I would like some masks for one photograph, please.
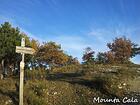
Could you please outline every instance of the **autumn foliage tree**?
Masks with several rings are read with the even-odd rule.
[[[115,56],[113,52],[109,51],[108,51],[104,53],[105,55],[105,63],[110,64],[116,63],[115,62]]]
[[[108,43],[107,45],[109,48],[111,52],[111,53],[108,54],[110,55],[114,57],[114,61],[117,63],[125,63],[129,62],[129,61],[133,54],[133,56],[134,56],[140,53],[138,53],[139,48],[138,50],[137,46],[133,46],[136,45],[130,41],[132,40],[130,40],[125,37],[121,37],[119,38],[115,38],[112,43]],[[112,55],[111,54],[112,52]]]
[[[44,44],[40,46],[38,50],[37,57],[37,58],[41,65],[42,64],[49,65],[50,67],[59,66],[63,65],[64,64],[68,61],[68,57],[63,51],[61,48],[61,46],[56,44],[55,42],[50,42],[46,43],[47,42],[43,43]]]
[[[72,56],[68,56],[68,60],[66,64],[69,65],[73,64],[74,65],[79,65],[80,64],[77,57],[73,58]]]
[[[94,63],[95,58],[94,60],[94,54],[95,52],[89,47],[87,47],[87,49],[86,47],[82,58],[85,64],[86,63]]]

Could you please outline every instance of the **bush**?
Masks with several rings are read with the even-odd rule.
[[[76,65],[72,64],[74,65],[68,65],[60,67],[54,68],[52,72],[55,73],[55,72],[58,73],[58,72],[65,73],[75,72],[79,72],[81,69],[81,65]]]
[[[34,82],[29,80],[24,89],[24,99],[25,105],[90,105],[94,103],[92,102],[93,96],[99,95],[99,93],[94,91],[91,89],[85,86],[76,84],[74,85],[66,82],[62,82],[56,81],[58,82],[51,81],[41,80],[43,81],[35,80]]]
[[[40,69],[36,70],[32,69],[34,70],[25,70],[25,79],[29,80],[42,79],[46,79],[47,73],[48,75],[48,70]]]
[[[117,97],[121,97],[125,94],[124,93],[127,89],[126,84],[124,87],[123,82],[124,84],[123,80],[122,80],[115,76],[103,75],[105,76],[99,76],[94,78],[93,82],[95,86],[96,90],[100,91],[102,94],[106,95],[106,97],[111,98]]]

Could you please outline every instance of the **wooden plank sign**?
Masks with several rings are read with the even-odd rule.
[[[18,53],[31,54],[31,55],[36,52],[35,51],[33,48],[29,48],[20,46],[16,46],[16,53]]]

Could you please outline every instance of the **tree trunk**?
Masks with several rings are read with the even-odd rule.
[[[4,60],[3,58],[1,63],[2,69],[2,73],[3,75],[5,71],[4,68]]]
[[[2,74],[2,63],[0,63],[0,74]]]
[[[4,77],[4,59],[2,59],[1,64],[0,78],[3,79]]]

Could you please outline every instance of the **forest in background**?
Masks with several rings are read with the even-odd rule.
[[[20,46],[21,40],[24,37],[26,41],[26,47],[32,47],[36,52],[33,56],[29,55],[26,55],[25,59],[25,63],[26,67],[24,68],[33,69],[42,68],[47,69],[51,69],[56,67],[60,67],[73,64],[76,65],[80,64],[77,58],[65,53],[65,51],[61,48],[61,44],[56,43],[51,41],[47,42],[40,42],[36,39],[30,38],[26,33],[20,32],[20,28],[16,27],[17,28],[12,27],[10,23],[6,22],[0,25],[0,59],[1,65],[0,67],[1,73],[6,74],[19,71],[19,64],[21,60],[21,55],[16,53],[15,50],[16,46]],[[113,43],[107,43],[107,46],[110,50],[106,52],[98,52],[97,56],[93,55],[95,54],[94,50],[87,46],[88,47],[82,50],[85,50],[80,52],[84,52],[82,58],[83,60],[81,64],[107,64],[125,64],[134,63],[130,61],[130,58],[132,58],[140,54],[140,47],[138,44],[134,43],[129,39],[128,40],[125,36],[121,36],[123,37],[116,38],[111,42]]]

